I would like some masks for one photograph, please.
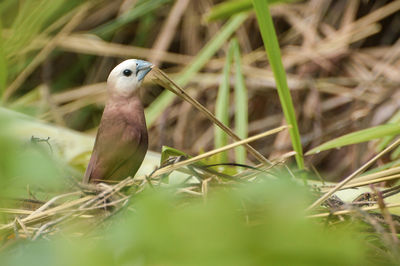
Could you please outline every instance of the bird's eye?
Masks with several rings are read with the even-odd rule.
[[[123,75],[127,77],[129,77],[132,73],[132,71],[128,69],[126,69],[123,71]]]

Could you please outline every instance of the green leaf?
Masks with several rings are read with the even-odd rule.
[[[211,39],[206,45],[198,54],[195,58],[192,63],[187,66],[182,72],[176,80],[177,84],[183,87],[188,84],[190,80],[211,58],[220,48],[239,26],[247,19],[248,15],[246,14],[238,14],[230,19],[220,30],[220,32]],[[146,109],[146,121],[149,127],[154,123],[157,118],[172,102],[175,98],[175,94],[171,92],[166,90]]]
[[[368,141],[384,137],[389,136],[400,134],[400,124],[386,124],[351,133],[332,140],[325,143],[314,148],[305,154],[308,155],[317,153],[334,148],[337,148],[349,145]]]
[[[179,150],[168,146],[162,146],[161,159],[160,165],[163,165],[166,161],[172,157],[177,157],[182,156],[186,158],[191,158],[191,156],[182,151]]]
[[[237,135],[242,139],[246,139],[248,136],[248,100],[247,89],[245,83],[244,77],[242,73],[241,60],[240,48],[238,43],[235,38],[232,42],[234,51],[235,73],[235,129]],[[240,146],[235,149],[236,162],[241,164],[245,164],[247,155],[244,147]]]
[[[185,153],[184,152],[168,146],[162,146],[162,149],[160,161],[160,166],[167,166],[167,165],[175,163],[179,158],[180,157],[184,160],[188,158],[191,158],[191,156]],[[171,173],[167,173],[162,175],[162,181],[165,183],[169,183],[169,177]],[[186,178],[190,178],[189,174]]]
[[[253,5],[256,12],[256,15],[263,41],[268,57],[270,65],[273,71],[280,100],[286,121],[291,127],[289,130],[293,148],[296,153],[296,161],[299,168],[303,170],[304,166],[303,154],[295,112],[289,88],[288,88],[285,70],[283,66],[279,45],[273,24],[272,18],[269,11],[268,1],[264,0],[253,0]]]
[[[223,71],[223,76],[222,81],[219,87],[216,102],[215,112],[216,116],[221,122],[227,126],[229,126],[229,112],[230,106],[229,102],[230,94],[230,74],[233,55],[233,43],[231,42],[229,47],[228,52],[224,66]],[[228,144],[227,134],[222,130],[219,127],[215,126],[215,135],[214,142],[215,148],[219,148],[224,146]],[[216,155],[220,162],[228,162],[228,152],[223,152]]]

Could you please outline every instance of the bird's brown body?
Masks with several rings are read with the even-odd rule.
[[[148,145],[148,136],[143,107],[141,102],[136,93],[146,75],[151,69],[152,65],[148,62],[136,59],[128,59],[116,66],[110,73],[107,80],[108,94],[109,97],[101,119],[92,154],[83,180],[84,184],[90,182],[95,183],[105,181],[119,181],[129,176],[134,176],[141,165],[147,151]]]
[[[85,175],[84,182],[97,182],[111,180],[121,180],[129,176],[134,176],[142,163],[148,147],[148,137],[143,107],[139,98],[134,95],[128,98],[122,97],[112,97],[108,102],[103,113],[98,131],[92,155],[87,169]]]

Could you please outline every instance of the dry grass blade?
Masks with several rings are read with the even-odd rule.
[[[26,210],[18,209],[4,208],[0,208],[0,213],[7,214],[24,215],[28,215],[32,213],[34,211]]]
[[[160,61],[169,63],[182,64],[189,64],[193,57],[186,55],[141,47],[124,45],[122,44],[107,42],[99,39],[95,36],[79,34],[73,34],[69,36],[63,36],[57,43],[58,48],[68,51],[77,53],[90,54],[102,56],[131,57],[135,57],[147,59],[151,55],[157,56]]]
[[[81,217],[86,211],[93,210],[116,204],[121,202],[125,203],[129,198],[129,196],[119,195],[118,199],[107,202],[113,196],[117,194],[120,190],[133,182],[132,178],[128,177],[114,186],[110,186],[102,184],[98,186],[86,186],[88,189],[97,191],[102,190],[97,196],[90,195],[70,201],[64,203],[49,209],[47,208],[60,198],[71,196],[78,196],[82,194],[82,191],[73,192],[57,196],[47,202],[33,212],[22,212],[28,215],[17,222],[21,226],[31,225],[42,222],[43,220],[50,219],[50,221],[41,225],[37,230],[34,239],[43,233],[48,228],[65,221],[77,217]],[[0,231],[6,231],[15,228],[16,224],[14,220],[14,222],[0,226]],[[15,210],[4,209],[3,211],[10,213],[17,213],[17,211]],[[57,216],[57,218],[51,219],[50,218]],[[76,206],[80,207],[73,209]]]
[[[155,51],[165,51],[169,46],[173,38],[176,31],[177,26],[189,3],[189,0],[177,0],[174,5],[168,17],[162,28],[160,33],[157,38],[154,42],[153,49]],[[156,53],[151,53],[149,60],[151,62],[155,65],[159,65],[160,61],[160,55]]]
[[[169,90],[188,102],[190,103],[197,109],[204,114],[204,115],[236,141],[242,141],[231,129],[226,126],[220,121],[206,108],[197,101],[190,96],[179,86],[162,71],[158,67],[153,67],[152,74],[153,80],[161,86]],[[262,163],[270,164],[269,160],[267,159],[255,149],[245,142],[244,146],[248,151],[250,153],[258,160]]]
[[[350,184],[343,186],[342,189],[354,188],[368,185],[378,183],[387,181],[391,180],[398,179],[400,178],[400,174],[395,174],[397,175],[392,175],[380,178],[368,180],[369,181],[364,181]]]
[[[385,154],[390,151],[396,147],[400,144],[400,139],[397,139],[397,140],[385,149],[370,160],[361,167],[356,171],[339,183],[332,189],[326,193],[307,208],[307,211],[309,211],[322,203],[335,193],[337,191],[347,184],[349,182],[360,174],[373,164],[377,160]]]
[[[346,210],[342,210],[338,211],[321,213],[307,216],[309,218],[321,218],[330,216],[335,215],[335,216],[340,215],[350,214],[356,212],[356,210],[350,209]],[[376,205],[375,206],[371,206],[360,208],[360,210],[365,211],[378,210],[380,207]],[[400,203],[393,203],[392,204],[388,204],[387,203],[386,208],[391,208],[400,207]]]
[[[19,224],[23,231],[25,235],[29,235],[28,229],[27,228],[25,224],[17,217],[15,218],[15,222]]]
[[[39,208],[37,209],[26,217],[27,219],[27,220],[32,217],[43,211],[53,204],[56,201],[64,197],[72,196],[73,195],[78,195],[82,193],[80,192],[71,192],[73,193],[62,194],[64,195],[59,195],[55,197],[48,201]]]
[[[72,207],[83,203],[90,199],[91,199],[95,196],[88,196],[81,198],[55,207],[42,212],[40,212],[27,218],[27,217],[20,220],[26,225],[29,225],[42,220],[51,216],[55,215],[59,212],[68,209]],[[13,229],[14,223],[11,223],[0,226],[0,231]]]
[[[374,173],[366,175],[364,175],[354,179],[350,182],[349,181],[349,185],[356,183],[370,181],[368,180],[373,180],[387,176],[391,175],[398,174],[400,173],[400,167],[394,167],[392,168]]]
[[[372,24],[378,21],[383,19],[388,16],[400,10],[400,1],[397,0],[387,4],[382,7],[352,23],[353,24],[348,24],[346,29],[344,30],[350,30],[354,28],[362,28],[369,24]]]
[[[63,104],[67,103],[71,101],[74,101],[87,97],[89,98],[99,94],[105,94],[106,92],[106,83],[104,82],[102,83],[98,83],[84,86],[77,88],[73,88],[67,91],[66,91],[59,93],[55,93],[52,95],[52,99],[55,103],[59,104]]]

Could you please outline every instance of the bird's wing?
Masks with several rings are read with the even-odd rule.
[[[134,175],[139,167],[143,159],[147,149],[147,137],[145,143],[143,134],[139,128],[117,120],[113,120],[106,123],[101,123],[97,135],[92,155],[84,178],[84,182],[119,179],[125,178],[130,175]]]

